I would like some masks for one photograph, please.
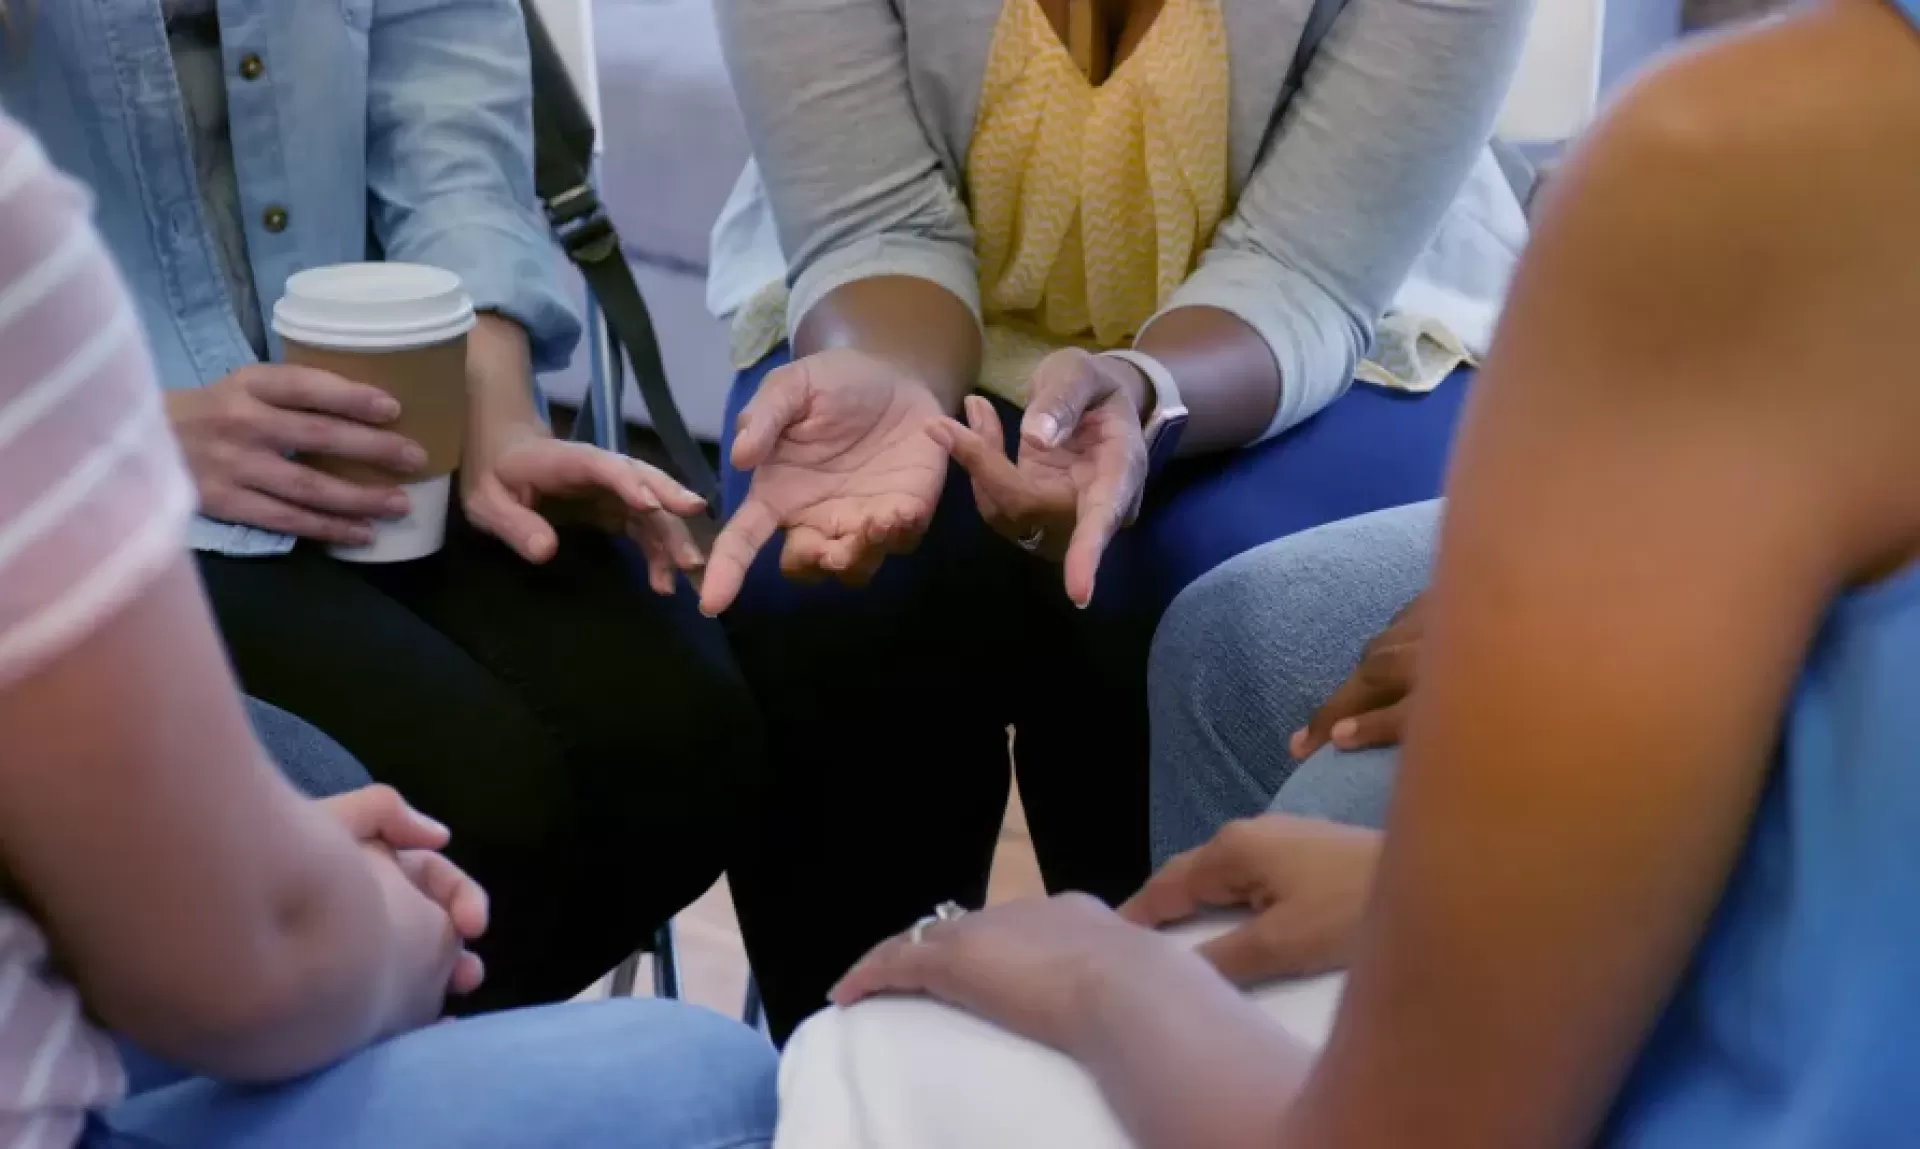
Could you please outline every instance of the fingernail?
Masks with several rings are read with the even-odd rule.
[[[446,824],[437,819],[423,813],[415,812],[418,819],[431,830],[439,834],[451,837],[451,830]]]
[[[356,526],[347,532],[348,546],[364,546],[370,544],[373,538],[373,532],[370,528]]]
[[[384,507],[386,512],[390,518],[404,518],[410,510],[410,501],[404,493],[396,493],[385,500]]]
[[[418,446],[409,446],[402,452],[402,464],[410,472],[416,472],[424,468],[428,461],[426,450]]]
[[[1357,721],[1350,719],[1343,719],[1335,724],[1331,731],[1334,741],[1341,743],[1347,742],[1354,738],[1358,730]]]
[[[384,396],[374,402],[373,412],[375,417],[383,421],[391,421],[399,416],[401,409],[399,402],[389,396]]]
[[[1289,743],[1290,752],[1297,758],[1301,755],[1306,745],[1308,737],[1308,731],[1304,728],[1295,732],[1290,736]]]
[[[1052,415],[1040,413],[1030,419],[1033,438],[1044,446],[1051,447],[1056,445],[1059,435],[1059,423]]]

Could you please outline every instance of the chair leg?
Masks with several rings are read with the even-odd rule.
[[[633,997],[637,981],[640,963],[643,956],[641,952],[635,952],[623,961],[614,972],[609,996],[616,998]]]
[[[742,1021],[750,1028],[763,1034],[766,1030],[766,1022],[764,1004],[757,984],[757,980],[749,973],[742,1013]]]
[[[681,996],[681,983],[676,939],[671,921],[661,927],[655,936],[653,948],[654,964],[654,991],[657,998],[677,1001]]]

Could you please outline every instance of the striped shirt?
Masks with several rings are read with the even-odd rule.
[[[186,526],[193,509],[191,488],[171,435],[136,312],[89,219],[88,193],[52,170],[37,143],[16,123],[0,115],[0,691],[62,656],[146,588],[183,550]],[[125,1092],[124,1075],[112,1043],[87,1022],[78,994],[60,978],[40,925],[18,907],[0,903],[0,1149],[63,1149],[76,1143],[88,1111],[111,1104]]]

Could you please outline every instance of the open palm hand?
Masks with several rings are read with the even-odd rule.
[[[967,424],[946,420],[935,429],[936,438],[971,475],[978,511],[995,531],[1046,558],[1064,563],[1064,580],[1069,599],[1083,607],[1092,599],[1099,564],[1115,533],[1137,516],[1146,475],[1146,453],[1137,411],[1124,394],[1114,391],[1092,403],[1055,446],[1041,446],[1023,437],[1017,463],[1007,457],[1000,421],[990,402],[976,395],[966,401]]]
[[[932,517],[946,473],[947,454],[927,431],[942,415],[932,392],[888,363],[853,350],[835,349],[809,356],[771,373],[742,415],[732,454],[735,467],[754,472],[747,498],[716,539],[703,588],[703,609],[714,615],[731,606],[756,555],[778,530],[787,532],[780,560],[784,573],[796,579],[835,577],[856,586],[870,579],[887,555],[907,553],[918,543]]]

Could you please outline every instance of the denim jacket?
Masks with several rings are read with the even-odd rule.
[[[517,0],[218,0],[230,122],[249,257],[262,311],[268,314],[291,273],[383,252],[387,258],[437,265],[460,273],[478,307],[509,315],[528,329],[539,369],[564,365],[580,333],[532,186],[531,96],[525,31]],[[240,327],[203,206],[189,134],[159,0],[60,0],[32,6],[0,62],[0,103],[37,133],[56,164],[95,191],[99,226],[134,293],[166,389],[204,386],[257,359]],[[282,553],[293,541],[264,531],[204,520],[195,526],[194,546],[237,554]]]

